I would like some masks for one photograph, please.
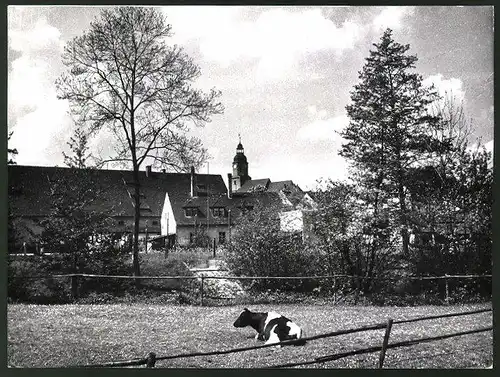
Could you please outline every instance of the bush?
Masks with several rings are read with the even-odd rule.
[[[72,273],[74,260],[72,255],[68,253],[38,256],[10,256],[8,266],[8,297],[15,302],[29,302],[43,304],[60,304],[73,302],[71,282],[71,278],[50,278],[51,275]],[[101,244],[99,249],[95,248],[86,255],[80,255],[77,262],[78,272],[92,274],[108,274],[112,275],[129,274],[128,260],[129,256],[109,243]],[[79,278],[78,283],[79,295],[86,296],[91,292],[105,292],[109,294],[121,294],[130,286],[130,282],[124,280]]]
[[[231,250],[227,253],[226,260],[229,267],[236,275],[253,276],[267,276],[271,277],[282,276],[306,276],[314,273],[314,267],[312,258],[305,250],[301,235],[296,233],[286,233],[277,231],[272,234],[257,234],[253,232],[240,233],[235,239],[231,246]],[[289,280],[266,279],[262,280],[255,280],[253,287],[257,290],[279,289],[285,291],[309,291],[314,288],[308,280]]]
[[[50,273],[50,261],[45,258],[32,256],[13,259],[11,255],[9,258],[8,267],[7,294],[11,302],[28,302],[40,304],[59,304],[71,302],[71,292],[69,279],[65,278],[46,278]]]

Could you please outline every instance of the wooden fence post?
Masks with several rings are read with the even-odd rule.
[[[335,286],[337,286],[336,282],[337,284],[337,279],[338,278],[334,277],[333,284],[333,302],[335,305],[336,301],[336,291],[337,287]]]
[[[201,276],[201,280],[200,293],[201,302],[201,306],[204,306],[204,276]]]
[[[449,289],[448,276],[449,275],[445,274],[445,302],[448,303],[449,303]]]
[[[147,357],[147,361],[146,366],[148,368],[154,368],[156,360],[156,354],[154,352],[150,352]]]
[[[381,369],[383,366],[384,361],[389,339],[390,333],[392,326],[393,321],[392,319],[388,319],[385,333],[381,351],[380,353],[379,362],[379,368]]]
[[[78,276],[75,274],[74,273],[71,277],[71,283],[72,293],[73,299],[78,299]]]
[[[356,305],[358,304],[360,289],[360,281],[358,276],[354,277],[353,278],[353,279],[355,283],[355,293],[354,304]]]

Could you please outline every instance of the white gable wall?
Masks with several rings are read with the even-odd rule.
[[[161,235],[167,235],[176,234],[177,225],[175,219],[173,212],[171,202],[168,193],[166,193],[164,202],[162,210],[161,221]]]

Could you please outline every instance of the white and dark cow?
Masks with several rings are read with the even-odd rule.
[[[258,332],[254,339],[265,341],[265,344],[269,344],[278,343],[282,341],[296,339],[300,339],[304,337],[304,332],[299,326],[287,318],[275,312],[268,312],[264,313],[260,312],[252,312],[246,308],[245,308],[233,325],[238,328],[250,326]],[[295,345],[304,345],[306,341],[295,343]]]

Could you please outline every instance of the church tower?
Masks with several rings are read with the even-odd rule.
[[[232,165],[233,169],[232,180],[232,191],[236,191],[242,186],[243,186],[246,181],[251,180],[251,178],[248,174],[248,164],[246,156],[244,154],[244,149],[241,143],[241,137],[239,134],[239,142],[236,149],[236,154],[233,160],[233,164]]]

